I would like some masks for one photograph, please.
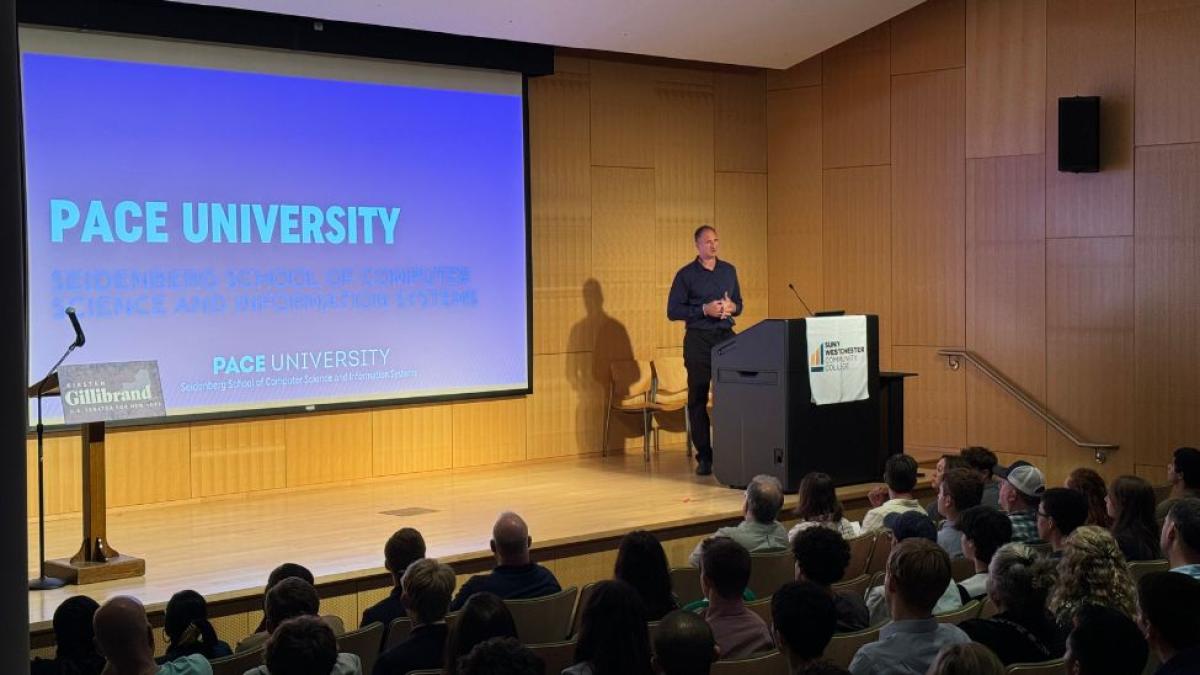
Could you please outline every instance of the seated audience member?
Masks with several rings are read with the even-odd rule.
[[[237,644],[235,651],[239,653],[260,647],[265,644],[272,631],[285,620],[304,615],[318,615],[320,600],[314,587],[302,578],[289,576],[274,584],[267,593],[264,599],[264,631],[250,635]]]
[[[1200,614],[1196,611],[1200,606],[1200,581],[1187,576],[1168,572],[1149,573],[1141,578],[1138,584],[1139,623],[1149,645],[1162,665],[1156,670],[1157,675],[1179,675],[1200,673]]]
[[[873,508],[866,513],[862,522],[862,529],[866,531],[877,530],[884,527],[884,518],[893,513],[901,513],[907,511],[919,511],[924,515],[924,509],[914,497],[913,492],[916,484],[918,469],[916,461],[908,455],[891,455],[886,461],[883,479],[886,485],[886,491],[882,492],[874,488],[868,496]]]
[[[926,513],[931,519],[936,521],[941,518],[938,508],[938,501],[936,496],[939,492],[942,480],[949,471],[956,468],[969,468],[965,460],[959,455],[943,454],[936,463],[934,471],[931,475],[931,487],[934,491],[936,497],[925,506]]]
[[[1167,469],[1167,478],[1170,488],[1168,496],[1157,506],[1156,513],[1157,520],[1161,522],[1165,519],[1166,515],[1174,501],[1183,498],[1200,498],[1200,450],[1192,447],[1180,447],[1174,451],[1172,460]]]
[[[580,630],[575,651],[576,664],[562,671],[563,675],[649,675],[651,671],[651,653],[645,608],[636,590],[626,582],[611,580],[598,583],[582,612]]]
[[[751,560],[749,552],[735,540],[725,537],[711,537],[703,540],[700,570],[701,589],[709,604],[703,615],[712,629],[722,659],[741,659],[772,649],[774,645],[767,626],[759,616],[745,606],[742,594],[750,577]]]
[[[810,528],[799,533],[793,541],[792,549],[795,560],[795,576],[797,581],[813,582],[829,596],[835,607],[836,632],[852,632],[867,628],[869,621],[869,611],[860,593],[834,591],[831,586],[842,579],[851,556],[849,546],[840,534],[825,528]]]
[[[788,548],[789,542],[786,528],[776,520],[784,501],[782,486],[776,477],[765,475],[759,475],[754,477],[746,488],[743,509],[744,520],[736,526],[719,528],[714,536],[731,538],[750,552],[782,551]],[[702,542],[696,546],[688,559],[692,566],[699,566]]]
[[[494,525],[490,546],[498,563],[491,573],[472,576],[461,588],[450,606],[451,611],[458,611],[472,594],[483,591],[491,592],[503,599],[515,599],[534,598],[555,594],[562,590],[557,580],[551,571],[531,561],[530,550],[532,542],[526,523],[518,514],[506,512],[501,514]]]
[[[264,665],[249,670],[243,675],[363,675],[360,656],[350,653],[339,653],[336,638],[328,623],[315,616],[305,615],[286,620],[278,626],[267,641],[264,652]]]
[[[99,675],[104,668],[105,660],[96,650],[93,617],[99,607],[98,603],[88,596],[78,595],[66,599],[55,609],[52,622],[55,641],[55,659],[36,658],[31,661],[30,675]]]
[[[1026,544],[1014,543],[1001,546],[992,557],[988,582],[988,596],[998,612],[991,618],[966,620],[958,625],[971,639],[990,648],[1005,665],[1049,660],[1062,656],[1064,647],[1060,631],[1051,614],[1046,608],[1047,597],[1055,583],[1056,575],[1055,563]]]
[[[174,594],[167,603],[164,615],[164,631],[168,644],[165,655],[158,659],[159,664],[192,654],[200,654],[209,660],[229,655],[233,652],[228,644],[219,640],[215,631],[207,616],[207,604],[204,598],[194,590],[184,590]]]
[[[820,526],[832,529],[848,539],[860,535],[862,531],[858,523],[845,518],[842,506],[837,496],[832,478],[827,474],[819,472],[810,472],[803,477],[798,488],[798,502],[793,514],[800,520],[788,533],[788,540],[793,541],[799,532],[810,527]]]
[[[1159,527],[1155,517],[1155,497],[1153,487],[1143,478],[1127,475],[1118,477],[1111,485],[1107,502],[1109,514],[1114,520],[1111,531],[1127,561],[1140,561],[1162,559],[1162,553],[1159,546]]]
[[[939,528],[937,535],[937,543],[954,559],[964,557],[961,542],[962,533],[957,524],[958,517],[965,510],[980,505],[984,485],[977,474],[966,468],[957,468],[949,471],[943,476],[938,489],[937,505],[939,514],[944,519]]]
[[[780,651],[786,656],[792,673],[804,672],[821,658],[836,630],[837,618],[833,602],[827,590],[814,582],[799,581],[786,584],[772,596],[771,605],[772,625],[775,639]]]
[[[280,564],[269,573],[268,581],[263,592],[265,596],[275,584],[284,579],[290,577],[300,578],[315,587],[315,577],[307,568],[296,563],[288,563]],[[344,625],[340,618],[334,615],[320,617],[327,622],[337,636],[345,632]],[[262,642],[257,642],[255,646],[265,643],[266,629],[264,616],[254,632],[263,634]],[[241,651],[241,643],[234,651]]]
[[[512,638],[493,638],[475,646],[469,654],[461,660],[458,675],[554,675],[545,672],[545,665],[541,658]]]
[[[1002,546],[1010,542],[1012,535],[1011,520],[995,508],[981,505],[965,510],[959,517],[958,526],[962,533],[962,544],[965,556],[973,561],[976,574],[958,583],[961,599],[964,604],[975,599],[981,599],[987,595],[987,584],[989,566],[996,551]]]
[[[1174,501],[1169,511],[1161,533],[1161,547],[1170,565],[1170,571],[1187,575],[1200,581],[1200,499],[1185,498]]]
[[[1037,511],[1045,486],[1044,478],[1040,470],[1026,462],[1016,462],[1008,470],[1003,471],[999,497],[1001,509],[1007,513],[1012,523],[1013,534],[1012,541],[1018,543],[1038,543],[1037,532]]]
[[[1112,521],[1107,512],[1106,500],[1107,496],[1107,486],[1103,477],[1093,469],[1081,467],[1072,471],[1065,483],[1065,487],[1079,491],[1086,497],[1088,505],[1088,514],[1087,525],[1096,525],[1107,529],[1111,527]]]
[[[423,537],[416,529],[405,527],[392,534],[385,544],[384,551],[385,567],[391,575],[393,586],[390,595],[364,610],[360,625],[364,627],[377,621],[383,625],[384,631],[381,644],[386,644],[387,632],[393,620],[407,615],[402,600],[402,590],[400,581],[409,564],[425,557],[426,547]]]
[[[659,621],[668,613],[678,608],[678,602],[672,591],[668,560],[662,547],[654,535],[644,530],[637,530],[629,533],[622,539],[614,567],[614,578],[630,584],[640,595],[646,608],[649,621]]]
[[[1037,531],[1039,539],[1050,544],[1052,551],[1051,558],[1056,560],[1061,557],[1065,539],[1087,520],[1088,510],[1087,499],[1082,493],[1066,488],[1050,488],[1045,491],[1037,512]]]
[[[503,600],[491,593],[481,592],[471,596],[461,611],[447,638],[444,672],[452,674],[456,671],[460,659],[465,656],[478,644],[495,637],[519,638],[513,617]]]
[[[892,548],[887,561],[884,587],[893,621],[881,628],[879,641],[864,645],[855,655],[848,670],[855,675],[922,675],[928,670],[940,650],[948,645],[967,643],[971,639],[955,625],[938,623],[931,614],[943,591],[952,581],[949,555],[934,543],[923,538],[915,537],[900,542]]]
[[[1148,654],[1147,643],[1137,625],[1126,614],[1107,607],[1091,605],[1081,609],[1066,641],[1065,672],[1069,675],[1139,675],[1145,670]]]
[[[654,672],[663,675],[708,675],[712,664],[720,657],[711,629],[702,618],[690,612],[677,610],[669,613],[663,618],[654,631],[653,638],[653,653],[651,661]]]
[[[154,658],[154,637],[143,606],[137,599],[127,596],[118,596],[108,600],[96,610],[93,620],[96,644],[100,653],[106,658],[107,662],[103,672],[107,675],[212,675],[212,669],[207,659],[197,653],[160,665],[156,664]]]
[[[1062,632],[1069,632],[1076,612],[1088,604],[1104,605],[1123,612],[1133,618],[1136,607],[1135,593],[1131,575],[1116,541],[1108,531],[1094,526],[1081,526],[1067,539],[1062,558],[1058,563],[1058,580],[1051,594],[1048,607],[1053,612]]]
[[[981,505],[1000,509],[999,496],[1000,484],[995,474],[997,466],[997,457],[993,452],[986,448],[978,446],[971,446],[961,450],[960,454],[969,468],[975,471],[980,477],[984,484],[984,488]]]
[[[975,643],[949,645],[940,651],[929,670],[927,675],[1004,675],[1005,671],[1004,665],[1000,661],[987,647]]]
[[[890,514],[884,523],[891,532],[894,542],[898,543],[911,538],[917,538],[936,543],[937,528],[922,510]],[[866,602],[870,616],[869,625],[874,626],[886,622],[891,618],[885,586],[880,585],[869,589],[866,596]],[[942,614],[959,609],[962,605],[961,595],[955,582],[951,579],[944,588],[933,609],[933,614]]]
[[[449,566],[432,559],[424,558],[410,564],[401,579],[402,599],[413,626],[407,639],[382,653],[373,669],[373,675],[403,675],[413,670],[442,668],[445,657],[448,631],[445,619],[456,581],[454,572]]]

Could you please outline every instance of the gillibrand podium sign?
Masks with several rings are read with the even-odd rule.
[[[133,361],[129,362],[65,365],[59,367],[59,381],[64,420],[68,424],[78,424],[159,417],[166,415],[157,361]]]

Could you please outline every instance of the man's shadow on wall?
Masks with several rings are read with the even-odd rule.
[[[604,311],[604,297],[601,285],[595,278],[586,280],[582,288],[582,299],[586,314],[584,318],[572,326],[568,343],[567,378],[578,395],[575,422],[578,447],[582,452],[599,452],[603,443],[604,422],[610,387],[610,364],[618,361],[635,359],[634,351],[628,331],[623,324]],[[641,436],[641,423],[634,424],[632,415],[617,415],[612,418],[609,439],[610,446],[621,447],[626,437]]]

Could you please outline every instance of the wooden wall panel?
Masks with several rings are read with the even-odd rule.
[[[655,215],[654,172],[650,170],[594,167],[592,171],[593,272],[603,295],[603,311],[616,322],[605,334],[598,336],[595,350],[616,359],[633,357],[650,358],[656,345],[661,315],[665,313],[665,297],[646,292],[655,286],[657,262],[653,244]]]
[[[372,467],[372,430],[369,410],[343,413],[300,416],[285,418],[285,434],[287,449],[287,486],[292,487],[371,477]]]
[[[446,405],[430,404],[376,409],[371,411],[370,421],[372,438],[372,476],[381,476],[446,469],[453,465],[452,443],[453,433],[451,407]],[[535,363],[542,357],[534,356]],[[536,382],[537,372],[536,365],[534,370]]]
[[[953,69],[893,77],[892,89],[892,206],[893,345],[961,345],[965,337],[965,266],[963,98],[963,70]]]
[[[773,317],[803,316],[805,310],[788,288],[789,282],[813,309],[823,308],[822,234],[821,87],[806,87],[768,92],[768,205],[768,307]]]
[[[1097,469],[1110,478],[1133,471],[1135,460],[1133,449],[1134,401],[1134,241],[1130,237],[1048,240],[1047,245],[1047,405],[1086,441],[1120,443],[1122,450],[1112,454],[1107,463]],[[1092,462],[1091,454],[1072,445],[1055,432],[1049,430],[1047,482],[1060,483],[1073,467]]]
[[[848,313],[871,313],[879,315],[880,364],[885,369],[891,366],[891,267],[890,204],[890,167],[880,166],[845,169],[825,170],[823,180],[823,198],[824,220],[823,255],[825,306],[844,310]]]
[[[716,104],[716,171],[766,172],[767,168],[766,131],[765,74],[760,71],[747,73],[735,72],[717,72],[715,82]]]
[[[824,168],[831,168],[885,164],[889,162],[890,91],[889,26],[884,24],[828,50],[822,57],[823,70],[822,81],[823,92],[822,147]]]
[[[589,79],[586,75],[561,74],[529,80],[529,127],[538,131],[530,134],[530,171],[534,321],[533,326],[534,353],[552,353],[589,350],[594,336],[576,328],[576,322],[586,308],[583,290],[591,271]]]
[[[1049,0],[1047,8],[1047,102],[1046,109],[1047,233],[1048,237],[1133,235],[1133,137],[1134,51],[1134,0]],[[1058,171],[1058,97],[1097,94],[1101,97],[1101,173],[1077,174]]]
[[[893,346],[893,367],[899,371],[916,373],[918,377],[907,380],[905,387],[905,446],[946,448],[953,451],[966,445],[966,374],[963,369],[956,371],[949,369],[945,357],[938,357],[936,346]]]
[[[817,55],[784,70],[766,70],[766,87],[768,91],[773,91],[791,88],[812,86],[821,84],[821,56]]]
[[[1046,27],[1046,0],[968,0],[966,15],[967,72],[966,77],[966,147],[968,158],[1042,153],[1045,147]]]
[[[452,404],[453,432],[453,458],[455,467],[461,467],[521,461],[527,458],[525,398],[506,398]]]
[[[654,123],[655,87],[652,67],[633,64],[596,60],[591,63],[591,161],[594,166],[639,167],[653,168],[654,159]]]
[[[575,355],[536,355],[534,366],[534,394],[528,398],[526,408],[528,444],[527,455],[529,459],[573,455],[599,452],[606,390],[591,377],[571,370],[576,366]]]
[[[1046,402],[1046,342],[1045,163],[1040,155],[971,160],[967,164],[967,345],[1037,401]],[[968,442],[995,450],[1045,456],[1046,425],[971,366],[964,366],[967,371]]]
[[[682,346],[683,323],[669,321],[666,316],[666,299],[676,271],[696,256],[693,233],[701,224],[714,222],[714,176],[715,168],[714,125],[715,105],[713,87],[660,83],[656,89],[656,113],[654,195],[655,250],[658,254],[655,275],[657,346]]]
[[[961,67],[965,64],[965,0],[928,0],[891,20],[892,39],[891,52],[891,74],[910,73]]]
[[[82,508],[82,475],[81,438],[75,434],[45,435],[43,449],[44,461],[43,465],[45,494],[44,501],[46,515],[80,512]],[[27,512],[30,518],[35,518],[38,512],[37,459],[36,439],[29,439],[27,443]]]
[[[106,433],[106,488],[108,506],[113,507],[188,499],[191,495],[189,444],[189,431],[184,425],[138,429],[112,430]]]
[[[1136,69],[1138,74],[1136,85],[1136,145],[1144,145],[1200,141],[1200,39],[1200,2],[1142,2],[1137,3],[1136,36]]]
[[[202,423],[190,424],[191,492],[193,498],[286,487],[286,444],[285,423],[283,417],[257,420]]]
[[[1142,148],[1138,150],[1136,266],[1136,391],[1137,397],[1136,462],[1166,466],[1175,447],[1196,444],[1200,438],[1200,292],[1200,160],[1200,144]]]
[[[720,234],[720,254],[734,264],[738,272],[738,280],[743,300],[742,314],[736,319],[738,327],[743,330],[768,317],[767,280],[767,181],[765,175],[748,173],[718,173],[716,180],[716,226]]]

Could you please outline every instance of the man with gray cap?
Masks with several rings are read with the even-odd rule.
[[[719,528],[714,536],[733,538],[749,552],[783,551],[790,547],[787,530],[777,519],[778,514],[782,507],[784,499],[782,486],[779,480],[773,476],[763,474],[754,477],[746,488],[743,509],[744,520],[736,526]],[[703,542],[696,546],[688,560],[692,566],[699,567]]]
[[[1012,525],[1012,543],[1040,543],[1037,526],[1037,511],[1045,486],[1044,476],[1038,468],[1027,462],[1017,461],[1006,469],[997,468],[996,473],[1001,477],[1000,500],[1001,508],[1008,514]]]

